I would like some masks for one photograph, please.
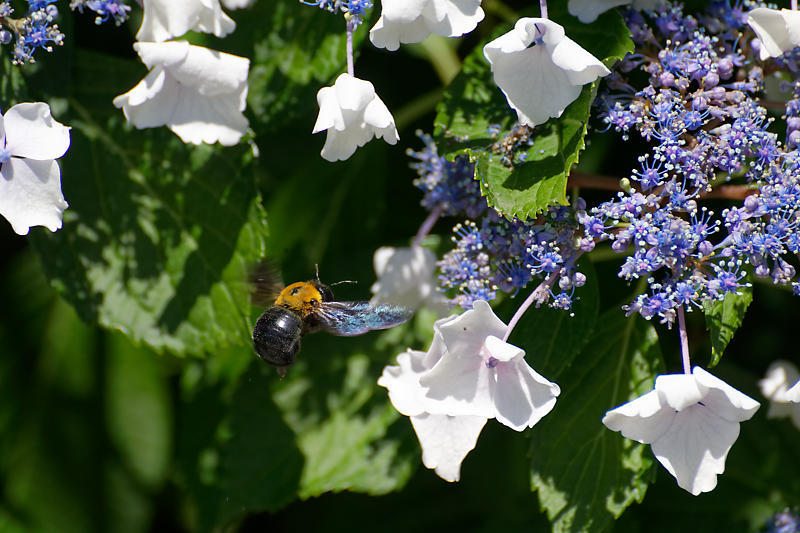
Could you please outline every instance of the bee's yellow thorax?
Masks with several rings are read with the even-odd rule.
[[[312,312],[323,300],[322,295],[318,289],[311,283],[307,282],[298,282],[291,284],[281,291],[274,305],[290,309],[300,313],[304,317]]]

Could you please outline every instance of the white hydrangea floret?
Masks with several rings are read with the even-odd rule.
[[[382,9],[381,16],[370,32],[370,41],[377,47],[393,51],[399,48],[400,43],[419,43],[432,34],[448,37],[455,37],[471,32],[484,17],[484,13],[480,5],[482,0],[381,0]]]
[[[606,413],[602,421],[604,425],[630,439],[650,445],[655,457],[676,479],[679,486],[694,495],[713,490],[717,483],[717,475],[724,472],[726,456],[740,433],[739,423],[750,419],[761,404],[701,368],[695,366],[691,374],[669,374],[658,376],[653,390]]]
[[[443,315],[447,310],[447,300],[438,289],[435,277],[436,267],[436,256],[432,251],[421,246],[407,248],[383,247],[376,250],[373,259],[375,271],[379,279],[372,285],[371,290],[374,295],[371,302],[375,304],[395,304],[414,309],[424,306]]]
[[[762,395],[771,401],[767,414],[767,418],[790,418],[795,426],[800,430],[800,373],[795,365],[787,361],[780,360],[772,363],[767,370],[766,377],[758,382]]]
[[[508,327],[494,314],[487,301],[477,300],[471,310],[451,320],[437,324],[434,329],[440,335],[443,348],[440,360],[424,375],[420,377],[420,384],[425,388],[424,403],[426,412],[459,416],[468,415],[492,418],[517,431],[531,427],[552,410],[560,393],[560,387],[538,374],[526,363],[523,350],[502,340]]]
[[[778,10],[759,7],[749,12],[747,21],[758,37],[761,46],[760,51],[760,59],[764,60],[770,57],[778,57],[800,45],[800,12],[787,9]]]
[[[461,464],[466,456],[475,446],[479,435],[488,418],[474,415],[455,416],[428,413],[425,409],[424,398],[425,389],[419,384],[419,378],[433,366],[442,356],[444,346],[439,333],[435,333],[433,342],[428,352],[409,350],[398,355],[397,360],[398,366],[386,366],[377,384],[388,389],[391,402],[400,413],[409,417],[421,445],[423,464],[448,482],[459,481]],[[437,322],[437,324],[445,323],[456,318],[451,316]]]
[[[235,22],[223,12],[218,0],[143,0],[143,6],[144,12],[141,26],[136,36],[137,41],[160,42],[183,35],[190,30],[207,33],[211,33],[218,37],[223,37],[235,30]],[[240,7],[247,2],[226,0],[226,4],[230,2],[236,4]]]
[[[377,95],[371,82],[356,78],[347,73],[343,73],[338,77],[333,86],[321,88],[316,97],[320,109],[313,133],[327,130],[326,141],[320,156],[329,161],[345,160],[350,157],[358,147],[362,146],[376,136],[382,138],[388,143],[394,145],[399,139],[393,117],[384,103]]]
[[[568,5],[568,11],[571,15],[576,16],[582,23],[590,23],[596,20],[600,14],[612,8],[631,4],[634,9],[653,9],[658,5],[664,3],[664,0],[569,0]]]
[[[68,206],[61,192],[60,169],[55,159],[62,157],[70,146],[70,129],[52,118],[50,107],[44,103],[19,103],[7,110],[0,120],[0,190],[0,214],[8,220],[17,234],[26,235],[32,226],[45,226],[52,232],[62,227],[62,213]]]
[[[229,9],[237,9],[248,8],[254,4],[255,0],[221,0],[224,6]]]
[[[491,66],[495,82],[505,95],[510,106],[516,111],[520,122],[530,126],[541,124],[552,118],[560,117],[566,107],[578,97],[584,85],[611,73],[600,61],[565,35],[564,28],[558,24],[547,19],[537,18],[522,18],[515,25],[514,29],[485,45],[483,51]]]
[[[230,145],[236,144],[247,130],[248,122],[242,113],[246,104],[249,59],[189,44],[185,41],[159,43],[135,43],[134,47],[145,64],[151,69],[148,75],[130,91],[115,98],[113,102],[115,106],[122,109],[129,122],[140,129],[166,125],[185,142],[196,144],[204,143]]]

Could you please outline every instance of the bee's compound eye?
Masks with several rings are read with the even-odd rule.
[[[276,367],[288,367],[294,363],[296,354],[299,350],[303,329],[303,322],[301,317],[295,313],[281,307],[270,307],[260,316],[253,330],[253,338],[255,350],[263,360]]]

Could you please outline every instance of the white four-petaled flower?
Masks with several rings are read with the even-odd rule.
[[[181,36],[190,30],[214,34],[218,37],[223,37],[235,29],[235,22],[223,12],[218,0],[144,0],[143,4],[144,12],[141,26],[136,36],[137,41],[160,42],[176,37]],[[246,5],[241,0],[236,4]]]
[[[224,145],[235,145],[247,130],[248,122],[242,113],[246,104],[249,59],[190,44],[184,41],[159,43],[135,43],[134,48],[151,71],[141,82],[128,92],[115,98],[113,102],[115,106],[122,109],[127,119],[136,127],[140,129],[166,125],[184,141],[195,144],[219,142]]]
[[[514,29],[484,46],[484,55],[491,65],[495,82],[505,95],[510,106],[516,111],[520,122],[530,126],[544,123],[550,118],[560,117],[566,107],[579,96],[582,86],[610,73],[600,61],[565,35],[564,28],[558,24],[547,19],[537,18],[522,18],[515,25]]]
[[[370,32],[370,40],[377,47],[396,51],[401,43],[416,43],[422,41],[432,33],[446,37],[456,37],[472,31],[484,17],[484,13],[480,6],[481,0],[381,0],[382,9],[381,16]]]
[[[765,378],[758,382],[761,392],[770,402],[767,418],[777,418],[790,417],[796,428],[800,429],[800,373],[795,365],[786,361],[779,360],[772,363],[768,369]]]
[[[64,155],[70,145],[70,128],[54,120],[48,105],[44,103],[22,103],[9,108],[0,121],[0,214],[8,220],[17,234],[24,235],[28,233],[31,226],[41,225],[54,232],[62,227],[62,213],[68,206],[61,192],[60,169],[55,160]]]
[[[374,254],[374,266],[378,279],[370,288],[374,295],[371,301],[376,304],[391,303],[414,309],[424,306],[442,314],[447,312],[447,302],[442,293],[438,290],[435,278],[436,264],[436,257],[432,251],[421,246],[408,248],[380,247]]]
[[[460,465],[467,453],[474,448],[479,433],[488,418],[493,418],[518,431],[531,427],[554,408],[560,388],[542,377],[524,362],[524,351],[501,340],[507,328],[485,301],[476,301],[472,310],[437,321],[434,326],[434,336],[429,352],[407,351],[398,356],[398,366],[387,366],[377,384],[388,388],[390,399],[397,410],[410,417],[423,449],[423,463],[429,468],[434,468],[439,476],[449,481],[459,479]]]
[[[752,417],[759,407],[759,403],[699,367],[695,367],[691,374],[670,374],[658,376],[653,390],[606,413],[602,422],[610,429],[621,432],[625,437],[650,445],[655,457],[676,479],[680,487],[695,495],[713,490],[717,483],[717,475],[724,472],[726,456],[739,434],[739,423]]]
[[[322,157],[329,161],[345,160],[355,152],[356,148],[362,146],[376,136],[382,138],[391,145],[396,144],[399,138],[392,115],[384,103],[377,95],[373,86],[370,82],[356,78],[347,73],[342,73],[333,86],[321,88],[316,97],[320,110],[312,133],[327,130],[327,138],[321,153]]]
[[[435,329],[440,333],[443,345],[441,358],[419,381],[426,388],[425,403],[427,412],[455,415],[474,415],[492,418],[517,431],[533,426],[554,407],[560,388],[534,371],[525,361],[523,350],[502,340],[507,327],[493,312],[488,303],[480,300],[474,303],[473,309],[438,325]]]

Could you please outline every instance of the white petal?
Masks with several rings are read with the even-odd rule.
[[[758,402],[737,390],[718,378],[699,367],[694,367],[692,374],[700,385],[707,389],[701,403],[720,417],[733,422],[740,422],[750,419],[760,406]]]
[[[375,89],[371,82],[354,77],[346,73],[342,73],[337,79],[334,85],[337,101],[340,108],[344,110],[362,112],[367,106],[376,96]]]
[[[490,334],[483,343],[491,357],[501,362],[508,362],[514,359],[522,359],[526,353],[520,348],[508,343],[497,337]]]
[[[359,147],[365,144],[373,138],[373,134],[371,130],[359,125],[353,125],[344,130],[340,131],[334,128],[328,128],[326,140],[320,155],[325,159],[331,162],[348,159],[355,151]]]
[[[47,227],[51,231],[55,231],[62,227],[62,213],[68,206],[61,193],[60,170],[55,160],[38,160],[13,158],[2,165],[0,172],[0,214],[10,222],[15,232],[21,235],[28,234],[30,227],[39,225]]]
[[[393,23],[407,23],[418,19],[427,5],[432,1],[430,0],[382,0],[381,5],[381,16],[386,18],[387,21]]]
[[[191,87],[201,94],[211,97],[218,95],[223,95],[241,91],[246,85],[249,68],[249,59],[198,46],[190,46],[188,53],[183,61],[168,67],[169,73],[182,85]],[[241,110],[244,110],[244,99],[241,103]]]
[[[430,32],[444,37],[456,37],[471,32],[484,17],[484,13],[480,6],[482,0],[433,0],[436,16],[427,19]]]
[[[487,419],[483,417],[471,416],[465,416],[453,417],[445,415],[436,415],[425,414],[411,417],[411,421],[423,451],[422,461],[425,466],[430,469],[435,469],[436,474],[447,481],[452,482],[459,480],[461,463],[469,452],[474,448],[478,437]]]
[[[747,21],[761,42],[760,56],[762,60],[771,57],[777,57],[792,49],[800,44],[797,26],[800,21],[800,14],[784,9],[780,11],[761,7],[749,12]]]
[[[397,22],[393,23],[385,21],[384,17],[381,17],[370,31],[369,37],[372,44],[378,48],[384,48],[390,51],[396,51],[401,43],[415,43],[420,42],[430,35],[431,31],[426,21],[421,19],[406,23]]]
[[[152,69],[157,66],[169,67],[184,60],[188,54],[191,46],[187,41],[172,41],[163,43],[155,42],[136,42],[133,47],[147,67]]]
[[[493,312],[489,304],[481,299],[474,303],[473,308],[459,316],[454,320],[442,324],[439,328],[449,353],[459,357],[479,357],[478,354],[484,345],[485,340],[489,335],[502,338],[505,334],[507,327]]]
[[[335,127],[339,130],[343,130],[345,126],[341,110],[336,99],[335,90],[331,87],[324,87],[317,92],[317,100],[319,108],[319,113],[314,127],[312,133],[317,133]]]
[[[765,378],[758,382],[762,395],[771,400],[777,402],[783,402],[787,401],[785,396],[789,387],[800,379],[800,375],[796,366],[790,362],[781,360],[776,360],[768,367]]]
[[[424,390],[419,383],[419,376],[427,370],[423,365],[425,352],[409,350],[398,355],[397,360],[399,366],[386,366],[377,384],[388,389],[390,400],[397,411],[406,416],[414,416],[426,412],[422,400]]]
[[[143,0],[144,13],[141,26],[136,36],[137,41],[158,42],[165,41],[173,37],[181,36],[191,29],[204,32],[213,33],[219,37],[223,37],[235,29],[235,22],[222,12],[218,0]]]
[[[199,144],[204,143],[213,144],[218,142],[225,146],[231,146],[237,144],[248,128],[248,121],[240,111],[247,87],[243,86],[239,92],[209,97],[190,90],[182,89],[176,105],[173,109],[167,126],[186,143]]]
[[[175,107],[180,93],[178,84],[173,80],[168,80],[167,74],[162,67],[158,67],[151,72],[138,84],[126,93],[118,96],[112,101],[115,106],[122,109],[126,119],[138,129],[163,126],[169,117],[169,111]]]
[[[666,374],[657,377],[655,383],[655,390],[658,391],[660,400],[662,405],[670,407],[676,411],[680,411],[701,401],[705,394],[705,389],[702,389],[693,375],[689,374]]]
[[[254,4],[255,0],[221,0],[223,5],[228,9],[240,9],[249,7]]]
[[[576,16],[582,23],[590,23],[597,19],[600,14],[614,7],[622,5],[630,4],[632,0],[569,0],[568,7],[568,11],[571,15]]]
[[[420,384],[427,389],[425,395],[425,410],[430,413],[456,415],[470,415],[494,418],[497,412],[491,394],[489,381],[494,374],[477,354],[463,354],[459,356],[446,350],[440,359],[430,371],[420,377]]]
[[[12,155],[22,157],[39,160],[50,160],[58,158],[64,155],[70,145],[70,129],[52,118],[49,106],[44,103],[21,103],[12,107],[5,113],[3,120],[6,136],[6,148]]]
[[[643,443],[651,443],[655,441],[668,431],[676,414],[672,408],[663,408],[657,391],[653,390],[612,410],[607,411],[601,422],[612,431],[618,431],[627,438]]]
[[[739,424],[719,417],[711,410],[701,405],[695,405],[677,413],[669,431],[664,433],[659,439],[651,444],[651,448],[656,457],[676,479],[679,486],[695,495],[712,490],[717,485],[716,475],[723,473],[726,456],[739,434]]]
[[[611,72],[598,59],[566,36],[553,48],[552,55],[553,63],[565,71],[570,82],[575,85],[582,85],[593,82],[599,77],[607,76]]]
[[[393,117],[381,99],[376,94],[374,98],[364,109],[364,122],[371,127],[376,137],[384,139],[388,144],[393,145],[397,143],[399,136],[395,126]]]
[[[495,369],[495,380],[490,380],[490,388],[496,409],[496,417],[499,422],[517,431],[521,431],[528,427],[533,427],[538,421],[552,410],[556,402],[556,398],[560,393],[560,388],[537,373],[521,358],[515,361],[506,363],[498,363]]]

